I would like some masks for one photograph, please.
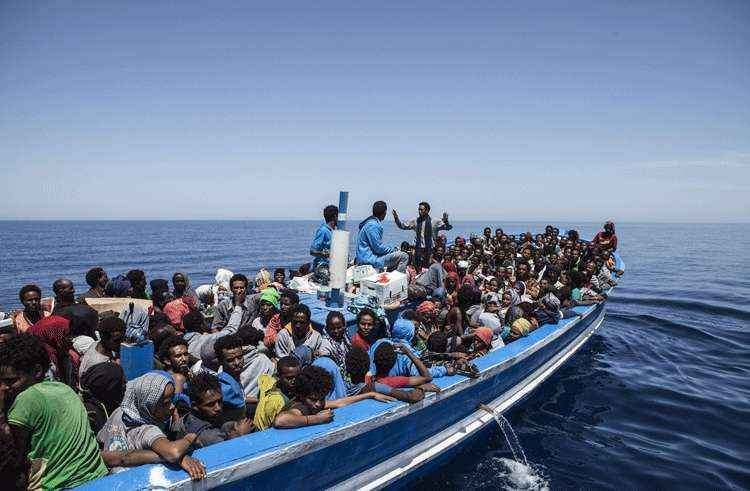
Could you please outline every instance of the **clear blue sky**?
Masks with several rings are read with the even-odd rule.
[[[0,1],[0,218],[316,218],[342,187],[352,193],[352,216],[365,217],[373,200],[383,199],[409,217],[423,198],[432,202],[434,213],[447,209],[455,219],[673,221],[746,221],[750,215],[750,1],[433,2],[268,2],[191,2],[19,1]]]

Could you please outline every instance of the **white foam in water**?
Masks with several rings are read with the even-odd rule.
[[[549,491],[549,482],[532,466],[518,462],[512,459],[495,457],[494,459],[504,467],[503,474],[499,477],[505,481],[503,488],[507,489],[518,490]]]

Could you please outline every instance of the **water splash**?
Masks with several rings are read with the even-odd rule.
[[[504,435],[509,447],[515,461],[528,467],[528,462],[522,447],[518,438],[510,423],[502,414],[497,411],[492,411],[492,415],[499,426]]]
[[[503,489],[518,490],[541,491],[549,491],[549,482],[537,468],[533,465],[525,465],[512,459],[497,457],[492,459],[503,467],[497,477]]]

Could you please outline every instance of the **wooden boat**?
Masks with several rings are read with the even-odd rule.
[[[458,448],[468,444],[494,421],[493,414],[478,407],[482,403],[499,415],[520,402],[579,350],[604,321],[606,301],[590,306],[573,308],[579,316],[543,325],[525,337],[474,361],[481,373],[473,380],[459,375],[434,380],[442,390],[440,394],[428,393],[423,401],[412,405],[398,402],[386,404],[368,400],[336,410],[334,421],[328,424],[288,430],[272,429],[231,440],[196,451],[194,455],[205,463],[208,476],[204,481],[191,482],[184,471],[159,465],[142,466],[87,483],[83,489],[114,491],[128,489],[322,489],[374,489],[403,486],[449,459]],[[617,257],[618,269],[625,269],[622,261]]]

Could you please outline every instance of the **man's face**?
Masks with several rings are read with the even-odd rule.
[[[55,293],[58,298],[62,300],[73,300],[75,297],[75,291],[74,286],[72,282],[68,280],[65,280],[58,283]]]
[[[419,205],[418,209],[418,213],[420,217],[426,217],[428,212],[427,208],[423,205]]]
[[[491,229],[487,228],[485,229],[484,229],[483,233],[486,238],[489,239],[491,238]]]
[[[125,332],[124,327],[118,326],[110,331],[107,335],[102,335],[101,341],[104,346],[108,351],[112,351],[119,352],[120,346],[124,338]]]
[[[26,312],[33,313],[39,312],[41,309],[41,297],[38,292],[34,291],[24,293],[22,303]]]
[[[323,410],[325,406],[325,395],[315,394],[303,398],[302,402],[313,409],[315,413],[317,413]]]
[[[259,312],[262,317],[266,318],[273,314],[274,310],[274,306],[269,302],[264,300],[260,302],[259,308]]]
[[[189,368],[189,353],[186,345],[179,345],[169,348],[168,361],[173,371],[175,372],[184,374],[188,372]]]
[[[502,302],[503,308],[507,308],[511,305],[512,301],[512,298],[510,294],[504,294],[502,297]]]
[[[545,293],[549,291],[550,285],[549,280],[545,278],[542,278],[539,283],[540,291],[541,293]]]
[[[293,393],[293,390],[296,384],[296,379],[300,372],[300,367],[285,367],[280,371],[278,381],[280,389],[286,394],[289,395]]]
[[[237,347],[235,348],[222,350],[222,362],[221,362],[223,370],[228,373],[234,378],[238,378],[244,367],[244,361],[243,356],[244,352],[242,347]]]
[[[205,420],[212,423],[220,421],[223,410],[223,400],[221,391],[208,390],[199,396],[197,401],[193,401],[193,409]]]
[[[340,317],[336,316],[337,317],[332,317],[330,322],[326,325],[326,330],[331,337],[336,340],[340,340],[343,336],[346,329],[346,325],[345,324]]]
[[[186,287],[186,280],[184,276],[180,274],[173,276],[173,285],[175,290],[179,291],[183,291]]]
[[[244,294],[246,290],[247,286],[245,282],[241,280],[237,280],[233,282],[232,282],[230,286],[230,288],[234,296],[238,296]]]
[[[369,315],[363,315],[360,319],[358,325],[358,329],[361,334],[365,337],[369,336],[373,329],[374,325],[374,319]]]
[[[291,324],[292,324],[292,330],[295,337],[300,338],[304,337],[307,333],[309,329],[309,319],[304,312],[296,312],[293,316]]]
[[[107,282],[108,284],[109,279],[106,273],[102,273],[97,282],[97,287],[98,285],[101,289],[102,288],[106,287]]]
[[[41,367],[39,367],[36,374],[32,373],[26,373],[11,366],[0,366],[0,392],[3,392],[4,403],[6,411],[11,407],[16,398],[19,394],[42,378]]]
[[[285,280],[285,274],[282,270],[281,272],[275,272],[274,277],[274,281],[278,283],[283,283]]]
[[[517,276],[519,276],[524,275],[528,273],[528,265],[524,263],[520,263],[517,268]]]
[[[288,297],[282,297],[280,300],[280,309],[281,313],[286,314],[294,304],[293,303],[292,299]]]

